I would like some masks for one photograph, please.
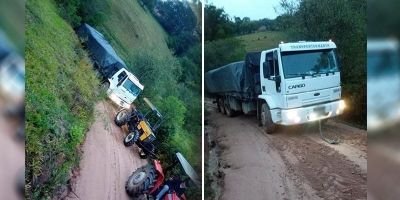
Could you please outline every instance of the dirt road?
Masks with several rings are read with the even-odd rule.
[[[212,199],[333,199],[367,199],[367,136],[366,132],[340,123],[330,122],[323,128],[328,135],[336,135],[342,140],[340,145],[330,145],[320,140],[317,126],[299,126],[282,128],[273,134],[267,134],[259,127],[255,116],[249,116],[241,115],[231,118],[217,112],[215,105],[206,101],[206,122],[205,133],[210,145],[204,148],[210,153],[206,156],[207,163],[206,168],[212,181],[210,190],[215,192]]]
[[[117,111],[107,102],[99,102],[95,108],[95,120],[86,136],[86,139],[82,149],[83,153],[80,165],[80,170],[74,176],[72,186],[72,192],[70,192],[67,199],[99,199],[118,200],[129,199],[125,192],[125,183],[128,177],[133,171],[147,163],[147,161],[139,158],[136,147],[132,147],[128,148],[123,145],[123,138],[127,134],[114,124],[114,117]]]

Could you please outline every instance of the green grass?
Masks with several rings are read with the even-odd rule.
[[[272,31],[267,31],[263,32],[259,32],[251,34],[239,36],[235,37],[243,42],[242,43],[245,47],[246,52],[260,51],[269,49],[274,48],[276,48],[281,41],[287,42],[288,37],[284,32]]]
[[[52,197],[62,186],[66,185],[71,169],[79,163],[79,155],[76,148],[82,143],[86,130],[91,122],[94,103],[98,95],[98,89],[99,82],[95,76],[90,62],[72,28],[58,15],[56,5],[50,0],[33,0],[26,3],[26,46],[25,53],[27,74],[26,95],[26,130],[27,134],[26,153],[26,164],[27,168],[26,179],[27,187],[26,198],[31,199],[46,199]]]
[[[145,10],[141,7],[137,1],[127,0],[107,0],[110,5],[110,13],[107,14],[107,19],[104,25],[96,27],[101,32],[109,39],[112,45],[122,57],[126,59],[132,56],[140,54],[143,50],[149,51],[153,51],[157,53],[161,53],[163,56],[172,57],[171,53],[166,44],[167,36],[166,32],[162,28],[147,9]]]

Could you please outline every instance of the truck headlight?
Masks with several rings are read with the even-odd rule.
[[[111,93],[109,96],[109,98],[113,101],[117,103],[118,101],[119,103],[119,99],[115,93]]]
[[[343,111],[346,107],[346,102],[345,104],[344,100],[340,100],[339,105],[339,109]]]
[[[296,123],[300,122],[301,119],[300,118],[296,110],[289,110],[287,113],[287,118],[290,120],[294,121]]]

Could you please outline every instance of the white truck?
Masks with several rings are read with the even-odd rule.
[[[260,123],[265,129],[267,133],[272,133],[278,125],[290,125],[301,124],[334,117],[342,114],[345,108],[345,103],[341,98],[340,68],[336,54],[336,45],[333,41],[311,42],[300,41],[292,43],[282,43],[276,48],[259,52],[247,53],[245,61],[236,62],[207,72],[205,76],[206,91],[215,97],[219,111],[231,116],[238,112],[242,112],[246,114],[255,113]]]
[[[369,39],[367,43],[367,71],[368,69],[367,78],[368,78],[367,83],[367,107],[368,111],[367,118],[367,123],[368,133],[379,133],[386,129],[391,128],[397,124],[400,124],[400,69],[399,44],[397,40],[391,39]]]
[[[108,97],[115,103],[121,107],[128,109],[144,88],[144,87],[136,77],[132,73],[128,71],[125,63],[118,55],[102,34],[87,24],[83,24],[77,29],[77,33],[83,41],[84,45],[88,50],[96,68],[103,79],[104,84],[108,86],[107,93]]]

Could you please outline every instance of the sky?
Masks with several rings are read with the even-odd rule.
[[[278,15],[273,8],[279,7],[280,0],[207,0],[206,3],[211,4],[219,8],[224,8],[225,11],[232,19],[234,16],[242,18],[245,17],[250,17],[251,20],[256,20],[264,18],[275,19]]]

